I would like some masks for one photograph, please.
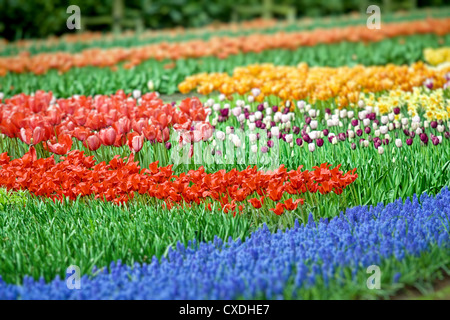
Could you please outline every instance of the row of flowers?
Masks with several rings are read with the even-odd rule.
[[[141,148],[145,139],[152,142],[168,142],[170,135],[170,128],[179,126],[198,131],[201,134],[196,136],[196,140],[209,138],[211,134],[210,126],[206,121],[209,110],[205,108],[198,98],[187,98],[178,105],[163,103],[156,93],[148,93],[141,96],[140,92],[134,92],[134,98],[120,90],[115,95],[90,97],[80,96],[57,99],[50,93],[38,91],[33,95],[20,94],[4,100],[1,104],[0,115],[0,133],[12,138],[18,138],[28,144],[36,145],[43,142],[44,149],[60,155],[66,154],[72,147],[72,136],[82,142],[90,150],[95,151],[102,145],[119,147],[127,144],[133,152],[138,152]],[[192,122],[202,122],[196,125]]]
[[[442,120],[448,120],[450,108],[444,98],[441,105],[429,105],[424,117],[419,115],[419,108],[413,107],[415,98],[410,99],[409,104],[398,102],[385,109],[382,104],[385,96],[380,96],[380,103],[370,97],[359,100],[357,104],[357,109],[332,109],[326,108],[324,112],[319,108],[315,108],[303,101],[298,101],[294,113],[290,107],[271,106],[268,102],[257,104],[256,110],[252,111],[253,95],[246,98],[252,102],[247,103],[243,100],[238,100],[232,104],[210,103],[212,111],[210,118],[212,125],[216,127],[224,122],[238,123],[238,128],[247,131],[251,152],[258,152],[258,143],[261,152],[265,153],[276,144],[278,140],[286,142],[292,148],[296,145],[301,147],[306,146],[312,152],[328,143],[335,144],[347,141],[351,144],[351,149],[372,145],[382,154],[385,146],[394,143],[399,149],[404,145],[420,144],[424,146],[429,144],[438,145],[450,138],[450,122]],[[245,142],[241,138],[234,134],[235,127],[227,126],[224,133],[217,129],[214,134],[219,140],[227,137],[237,148]],[[423,92],[412,95],[408,93],[401,93],[406,97],[418,97],[423,100],[433,100],[435,95]],[[440,115],[440,120],[427,120],[430,113]],[[401,91],[395,91],[393,97]],[[389,111],[383,114],[380,110]]]
[[[137,193],[165,201],[165,207],[170,208],[174,205],[187,205],[204,203],[207,210],[212,210],[211,200],[218,201],[224,212],[235,212],[237,207],[240,211],[249,203],[256,209],[263,207],[265,198],[278,203],[272,210],[279,216],[286,210],[295,210],[299,203],[303,204],[303,199],[280,201],[285,193],[294,196],[303,194],[308,192],[326,194],[330,192],[341,194],[342,190],[357,179],[356,169],[345,173],[339,170],[340,165],[330,170],[331,165],[322,164],[311,171],[302,171],[302,165],[296,170],[287,171],[283,165],[273,172],[258,171],[256,167],[249,167],[241,172],[235,169],[228,172],[221,170],[214,173],[206,173],[203,167],[175,176],[171,165],[164,167],[158,167],[158,162],[151,163],[148,169],[141,169],[131,153],[126,161],[117,155],[107,164],[103,162],[97,164],[92,155],[88,157],[78,150],[71,151],[66,157],[61,157],[60,162],[56,163],[54,157],[37,159],[35,148],[31,147],[29,152],[19,159],[11,160],[6,152],[0,155],[0,186],[5,187],[9,190],[29,190],[32,194],[62,200],[64,196],[74,200],[79,196],[93,195],[97,198],[118,203],[125,203]]]
[[[0,57],[0,76],[4,76],[9,72],[19,73],[30,72],[37,74],[44,74],[51,69],[55,69],[64,72],[74,67],[96,66],[101,67],[115,67],[119,62],[124,62],[123,68],[131,68],[149,59],[155,59],[159,60],[172,59],[197,58],[211,56],[222,58],[241,53],[256,52],[272,49],[294,49],[304,46],[313,46],[320,43],[334,43],[344,41],[356,42],[361,41],[376,41],[397,36],[427,33],[433,33],[443,35],[450,32],[450,19],[427,19],[429,20],[385,24],[384,28],[373,30],[369,29],[365,26],[352,26],[343,28],[325,29],[288,33],[280,32],[273,34],[254,34],[238,37],[216,37],[206,40],[195,40],[178,43],[161,43],[129,48],[93,49],[86,49],[79,53],[67,53],[63,52],[51,53],[43,53],[31,56],[28,52],[23,52],[15,57]]]
[[[81,276],[79,290],[68,289],[66,280],[58,277],[49,283],[26,277],[21,285],[6,284],[0,280],[0,299],[235,299],[239,298],[250,299],[258,298],[277,299],[289,297],[300,298],[320,285],[333,288],[351,285],[364,293],[367,277],[366,270],[369,266],[393,263],[393,258],[404,266],[411,263],[410,257],[419,257],[432,249],[448,250],[450,243],[449,230],[450,214],[450,191],[445,188],[434,198],[425,194],[420,197],[420,204],[416,196],[403,202],[401,199],[385,206],[381,204],[375,207],[358,207],[347,210],[346,214],[330,220],[313,221],[312,216],[307,224],[299,225],[285,232],[271,233],[266,226],[256,231],[244,242],[238,240],[225,242],[218,238],[213,242],[198,244],[194,241],[186,247],[178,242],[176,249],[169,250],[168,256],[160,261],[155,258],[148,264],[129,266],[116,262],[111,263],[110,268],[93,269],[94,276]],[[383,288],[401,281],[404,275],[397,271],[382,270]],[[439,259],[439,255],[434,255],[434,260]],[[358,277],[362,272],[365,277]]]
[[[272,64],[258,64],[235,68],[232,77],[226,73],[202,73],[188,77],[178,86],[181,93],[187,93],[196,89],[199,94],[209,94],[216,90],[228,96],[236,93],[242,95],[251,93],[253,88],[260,88],[259,94],[254,98],[261,103],[267,96],[276,96],[284,100],[298,100],[308,98],[311,103],[333,99],[338,107],[345,107],[359,102],[361,92],[367,92],[375,93],[387,90],[394,90],[411,91],[415,87],[425,86],[432,89],[448,87],[450,79],[450,67],[437,70],[429,68],[420,61],[409,66],[400,66],[392,65],[367,67],[359,65],[352,67],[340,67],[336,68],[322,67],[309,67],[306,63],[301,63],[297,66],[276,66]]]

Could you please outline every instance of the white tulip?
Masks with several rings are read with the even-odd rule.
[[[396,139],[395,141],[395,145],[399,148],[403,147],[402,146],[402,140],[400,139]]]

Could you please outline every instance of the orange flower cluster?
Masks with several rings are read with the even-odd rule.
[[[235,212],[236,205],[243,208],[242,202],[256,193],[260,196],[268,198],[275,202],[280,201],[285,192],[291,195],[297,195],[308,192],[332,193],[341,194],[344,188],[357,179],[356,169],[343,174],[339,169],[340,165],[330,170],[331,165],[323,164],[310,170],[301,171],[302,165],[297,170],[287,171],[283,165],[273,172],[258,171],[256,167],[249,167],[241,172],[235,169],[228,172],[221,170],[211,174],[206,173],[203,167],[178,175],[173,175],[172,166],[158,167],[158,162],[152,163],[148,169],[141,169],[131,153],[126,162],[117,156],[107,164],[103,162],[96,164],[92,156],[88,157],[78,150],[71,151],[66,157],[61,157],[62,162],[56,163],[53,157],[37,159],[36,152],[32,146],[29,151],[20,159],[11,160],[6,153],[0,154],[0,185],[10,190],[28,190],[35,195],[61,200],[65,197],[75,199],[79,196],[93,195],[97,198],[118,203],[125,203],[137,193],[164,200],[167,207],[205,203],[206,208],[211,209],[211,200],[218,201],[225,212]],[[282,207],[293,210],[301,200],[293,202],[285,201]],[[255,198],[248,200],[256,209]]]
[[[450,66],[439,70],[429,68],[421,62],[408,66],[398,66],[390,64],[383,66],[375,66],[367,67],[360,65],[349,67],[345,66],[336,68],[324,67],[313,67],[309,68],[307,64],[301,63],[297,67],[289,66],[275,66],[271,64],[258,64],[236,68],[231,76],[226,73],[202,73],[188,77],[179,85],[179,89],[182,93],[186,93],[196,88],[199,94],[208,94],[216,90],[226,95],[237,93],[241,95],[248,93],[254,88],[258,88],[262,91],[255,99],[262,102],[266,96],[275,95],[284,100],[298,100],[308,98],[310,102],[314,103],[318,100],[324,101],[334,98],[339,107],[344,107],[359,100],[361,92],[374,93],[382,91],[399,89],[405,91],[411,91],[413,87],[422,86],[424,81],[429,78],[433,79],[434,88],[440,88],[446,83],[445,74],[450,71]]]
[[[168,59],[195,58],[210,56],[224,58],[234,54],[252,52],[259,52],[271,49],[294,49],[304,46],[311,46],[321,43],[333,43],[343,41],[359,42],[376,41],[395,36],[423,33],[434,33],[442,36],[450,31],[450,19],[432,19],[417,21],[385,24],[383,28],[376,30],[369,29],[365,26],[351,26],[343,28],[323,29],[290,33],[281,32],[273,34],[255,34],[238,37],[215,37],[205,41],[201,40],[195,40],[177,43],[162,43],[130,48],[94,49],[88,49],[78,53],[44,53],[31,56],[26,52],[22,52],[18,57],[0,57],[0,76],[5,75],[8,71],[17,73],[30,72],[37,74],[43,74],[52,68],[64,72],[73,67],[95,66],[102,67],[112,67],[120,62],[124,62],[124,68],[130,68],[139,64],[148,59],[155,59],[159,60]]]
[[[72,147],[72,136],[83,142],[86,147],[93,151],[98,149],[102,145],[119,147],[127,143],[132,151],[137,152],[141,149],[144,138],[152,142],[165,142],[169,140],[169,126],[175,125],[186,127],[191,127],[191,121],[204,121],[207,116],[207,112],[198,98],[188,98],[182,101],[178,107],[171,104],[164,104],[162,100],[157,97],[156,93],[148,93],[142,96],[140,104],[120,89],[115,95],[107,96],[98,95],[94,97],[81,96],[54,100],[51,92],[38,91],[34,96],[22,94],[16,95],[0,104],[0,133],[4,134],[11,138],[17,137],[27,144],[37,145],[40,141],[44,143],[44,148],[59,155],[65,155]],[[207,123],[202,123],[203,127],[197,129],[204,133],[203,139],[208,139],[206,127]]]

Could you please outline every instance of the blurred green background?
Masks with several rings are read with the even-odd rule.
[[[0,0],[0,36],[9,40],[24,38],[34,38],[73,32],[66,27],[66,21],[70,14],[65,13],[68,5],[79,5],[81,13],[82,30],[120,31],[126,29],[134,29],[141,30],[145,28],[155,29],[180,26],[185,27],[198,27],[217,22],[224,22],[246,20],[257,17],[291,19],[306,17],[315,17],[327,15],[336,15],[353,12],[365,13],[365,9],[368,5],[375,4],[381,6],[381,12],[401,10],[413,10],[417,8],[444,6],[449,0],[383,0],[375,1],[353,0],[242,0],[129,0],[75,0],[70,2],[61,0]]]

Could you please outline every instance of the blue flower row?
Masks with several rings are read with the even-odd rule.
[[[0,299],[215,299],[258,298],[279,299],[285,297],[286,290],[290,290],[290,295],[298,298],[299,289],[313,286],[319,281],[326,286],[345,268],[352,270],[351,281],[362,268],[381,264],[386,257],[402,261],[408,256],[418,256],[437,246],[443,249],[450,248],[450,192],[446,186],[435,198],[424,194],[419,200],[416,196],[404,202],[400,199],[385,206],[380,204],[375,207],[355,207],[329,221],[325,218],[315,223],[311,217],[306,225],[296,224],[294,228],[272,234],[265,226],[252,234],[245,242],[229,240],[225,242],[217,238],[211,243],[190,243],[187,248],[179,243],[175,250],[170,250],[167,257],[159,261],[155,258],[148,264],[129,266],[113,262],[109,269],[97,270],[95,276],[81,276],[79,289],[69,289],[66,280],[58,277],[49,283],[26,276],[22,285],[5,284],[0,277]]]

